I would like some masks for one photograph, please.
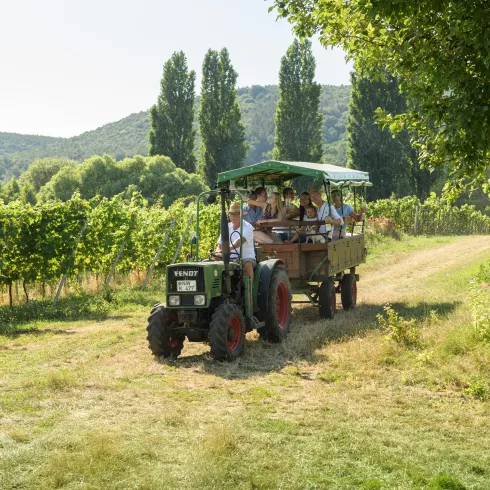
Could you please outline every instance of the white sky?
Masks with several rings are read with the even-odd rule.
[[[275,12],[267,13],[272,0],[96,0],[1,0],[0,8],[0,131],[66,137],[80,134],[148,108],[156,102],[164,62],[176,51],[183,50],[187,57],[189,69],[195,69],[197,77],[196,94],[200,91],[200,74],[203,58],[208,49],[228,48],[233,66],[239,75],[238,86],[277,84],[280,60],[293,40],[292,28],[284,18],[277,21]],[[314,52],[317,62],[316,78],[319,83],[335,85],[348,84],[351,65],[347,65],[340,50],[325,50],[315,39]]]

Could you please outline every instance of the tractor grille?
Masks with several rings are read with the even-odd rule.
[[[202,268],[186,266],[175,266],[177,267],[172,267],[167,270],[167,276],[168,282],[167,289],[167,293],[177,293],[177,280],[196,280],[196,292],[205,292],[204,271]]]

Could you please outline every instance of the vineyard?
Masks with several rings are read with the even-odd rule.
[[[184,246],[186,231],[190,232],[195,221],[195,198],[180,199],[166,209],[158,205],[150,206],[136,193],[131,201],[126,201],[117,196],[111,199],[96,198],[88,201],[75,197],[65,202],[51,202],[33,206],[15,202],[0,207],[0,279],[3,288],[9,289],[9,301],[12,305],[12,284],[22,282],[27,299],[26,285],[37,283],[43,285],[57,283],[63,277],[79,282],[87,273],[103,276],[107,285],[113,272],[126,273],[132,271],[146,271],[152,263],[158,273],[167,263],[183,260],[188,247]],[[200,210],[201,228],[201,251],[205,256],[214,246],[218,229],[219,211],[218,206],[207,206]]]
[[[157,205],[150,206],[139,194],[134,194],[130,202],[119,196],[109,199],[94,198],[88,201],[76,196],[65,202],[49,202],[32,206],[17,201],[0,207],[0,281],[2,295],[8,294],[9,305],[13,304],[12,286],[22,284],[26,301],[29,300],[28,285],[38,284],[44,294],[46,284],[59,292],[65,280],[80,285],[83,277],[95,275],[109,285],[114,273],[144,272],[145,286],[149,278],[146,273],[154,267],[156,273],[161,272],[167,264],[183,260],[189,251],[188,238],[195,226],[196,203],[193,197],[178,200],[167,208]],[[398,232],[410,234],[490,234],[490,217],[484,215],[467,205],[458,208],[440,199],[430,198],[423,205],[415,196],[406,198],[381,200],[369,204],[368,218],[387,218],[393,222]],[[203,259],[215,245],[219,229],[219,205],[200,206],[200,255]]]
[[[408,196],[400,199],[395,198],[379,200],[369,204],[368,216],[372,218],[387,218],[393,221],[398,232],[417,235],[457,235],[490,234],[490,217],[476,210],[474,206],[466,204],[460,207],[451,205],[447,200],[432,196],[423,203],[415,196]]]

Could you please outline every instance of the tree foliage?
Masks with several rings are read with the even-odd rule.
[[[185,196],[198,194],[207,189],[203,179],[196,174],[190,174],[175,166],[169,158],[161,156],[147,157],[138,156],[122,160],[118,162],[108,155],[95,156],[78,165],[65,165],[43,186],[37,194],[37,199],[41,201],[59,200],[66,201],[70,199],[75,192],[79,192],[82,198],[89,199],[99,196],[109,198],[121,193],[129,199],[134,192],[140,192],[144,198],[153,203],[160,202],[165,206],[169,206],[177,199]],[[10,202],[18,196],[20,189],[18,189],[16,197],[4,198],[5,202]],[[14,194],[8,187],[9,196]]]
[[[320,162],[323,154],[322,130],[323,118],[319,111],[321,86],[314,81],[316,64],[311,47],[311,41],[305,40],[300,43],[296,38],[293,43],[288,49],[286,55],[282,58],[279,76],[279,90],[280,96],[277,106],[275,121],[275,144],[272,154],[274,159],[290,161]]]
[[[485,0],[469,0],[462,2],[447,0],[430,0],[419,2],[413,0],[381,1],[374,2],[361,0],[342,2],[335,0],[276,0],[274,7],[280,16],[288,18],[299,35],[307,37],[317,33],[324,46],[341,46],[356,63],[362,72],[375,76],[384,68],[399,79],[401,89],[407,96],[409,108],[403,115],[396,116],[380,111],[378,115],[383,123],[388,124],[393,131],[409,129],[422,161],[430,169],[448,166],[450,179],[446,189],[454,196],[467,185],[477,185],[485,182],[489,193],[490,184],[486,178],[486,170],[490,164],[490,29],[490,4]]]
[[[216,182],[218,173],[241,166],[246,155],[248,146],[245,139],[245,129],[241,119],[241,112],[236,99],[236,86],[237,74],[232,65],[227,49],[223,48],[220,52],[210,49],[206,54],[203,66],[200,107],[198,116],[201,141],[200,162],[199,171],[205,178],[208,185],[213,186]]]
[[[428,171],[419,167],[416,151],[411,147],[407,131],[401,131],[394,137],[387,128],[381,128],[376,124],[375,111],[380,108],[395,115],[403,113],[407,109],[405,97],[398,91],[398,79],[385,72],[382,79],[363,78],[353,71],[351,75],[351,96],[349,104],[349,109],[347,133],[349,166],[353,168],[368,171],[373,187],[366,189],[369,200],[387,198],[393,193],[400,197],[415,193],[420,197],[427,197],[431,191],[430,186],[435,180]]]
[[[27,170],[21,176],[20,180],[31,185],[36,193],[48,182],[50,181],[52,177],[60,171],[60,169],[66,166],[73,166],[77,162],[64,158],[45,158],[36,160],[30,164]]]
[[[149,156],[162,155],[170,157],[176,166],[188,172],[195,172],[196,160],[194,153],[195,139],[195,131],[193,127],[194,111],[195,71],[188,72],[185,54],[181,51],[174,53],[164,66],[160,92],[157,103],[150,110]]]

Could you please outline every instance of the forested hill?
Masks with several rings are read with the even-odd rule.
[[[0,132],[0,157],[7,156],[16,153],[42,149],[51,144],[63,140],[63,138],[57,138],[44,136],[28,135],[13,133],[6,133]]]
[[[7,181],[13,176],[18,176],[35,159],[47,157],[66,157],[80,162],[94,155],[109,154],[118,160],[138,154],[147,155],[148,149],[149,111],[144,111],[71,138],[55,138],[7,133],[0,133],[0,180]],[[237,89],[238,101],[242,111],[242,119],[246,128],[246,136],[251,148],[244,163],[248,165],[258,162],[269,157],[274,143],[274,121],[276,106],[279,95],[278,86],[254,86]],[[345,165],[346,159],[345,132],[350,86],[323,86],[320,105],[320,110],[325,116],[325,124],[323,130],[326,151],[325,161],[339,165]],[[195,149],[198,151],[199,141]]]

